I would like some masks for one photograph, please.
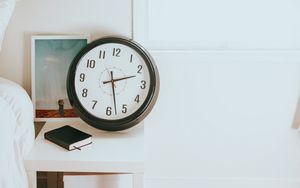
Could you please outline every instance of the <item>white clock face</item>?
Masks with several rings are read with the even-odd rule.
[[[98,46],[87,52],[79,61],[75,72],[75,89],[77,97],[84,109],[94,116],[98,118],[110,120],[116,120],[124,118],[136,112],[142,105],[148,95],[150,83],[150,77],[148,68],[143,58],[133,49],[125,45],[117,43],[107,43]]]

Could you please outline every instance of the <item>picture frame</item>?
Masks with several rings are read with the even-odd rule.
[[[74,111],[68,100],[66,85],[66,81],[69,67],[72,61],[79,51],[89,43],[90,39],[89,35],[33,35],[31,38],[31,70],[32,86],[31,95],[34,108],[35,121],[37,122],[41,121],[58,120],[66,120],[66,118],[78,118],[78,115]]]

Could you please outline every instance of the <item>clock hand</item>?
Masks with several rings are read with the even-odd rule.
[[[113,99],[114,103],[115,115],[117,114],[116,105],[115,90],[115,83],[113,82],[115,82],[113,78],[113,73],[114,72],[110,71],[111,81],[112,85]]]
[[[136,77],[135,75],[131,76],[121,78],[113,79],[109,81],[103,81],[103,84],[107,84],[107,83],[119,81],[131,78]]]

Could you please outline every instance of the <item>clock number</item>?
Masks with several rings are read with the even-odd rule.
[[[106,110],[106,115],[109,116],[112,114],[112,108],[111,107],[107,107]]]
[[[84,82],[85,78],[85,74],[83,73],[81,73],[80,76],[80,82]]]
[[[113,56],[120,57],[120,55],[119,55],[121,51],[121,49],[119,48],[113,48]]]
[[[94,103],[92,107],[92,109],[94,109],[98,101],[96,100],[92,100],[93,104]]]
[[[82,90],[82,97],[87,97],[88,88],[87,90],[86,88]]]
[[[130,63],[132,63],[133,59],[133,55],[131,53],[130,59]]]
[[[127,104],[123,104],[122,109],[122,113],[127,113]]]
[[[142,72],[141,73],[142,67],[142,65],[138,65],[138,69],[137,73],[141,74]]]
[[[142,85],[140,87],[141,89],[145,89],[146,87],[146,82],[147,81],[143,80],[141,82]]]
[[[95,65],[96,61],[94,60],[87,60],[87,68],[95,68]]]
[[[105,51],[103,50],[104,51],[100,50],[99,55],[99,59],[105,59]]]
[[[139,100],[140,95],[137,95],[134,100],[136,103],[139,103],[140,99]]]

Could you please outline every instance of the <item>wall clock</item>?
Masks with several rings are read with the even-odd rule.
[[[132,40],[121,37],[105,37],[97,40],[89,44],[82,50],[78,54],[74,59],[70,66],[67,79],[67,92],[71,104],[82,120],[99,129],[110,131],[117,131],[127,129],[141,122],[149,113],[152,109],[157,99],[159,91],[159,74],[155,62],[144,48]]]

